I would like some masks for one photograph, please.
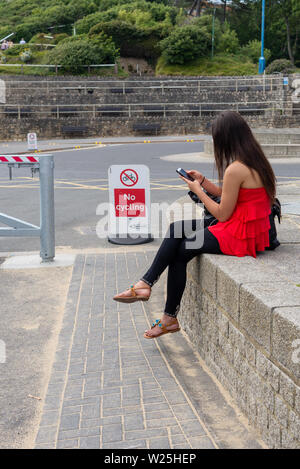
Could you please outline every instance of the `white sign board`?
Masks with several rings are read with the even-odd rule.
[[[6,102],[6,86],[5,81],[1,79],[0,82],[0,102],[1,104],[5,104]]]
[[[27,136],[28,150],[37,150],[37,137],[36,133],[28,133]]]
[[[6,345],[4,341],[0,340],[0,364],[2,364],[6,363]]]
[[[116,242],[120,241],[120,244],[133,244],[151,241],[150,230],[151,215],[150,212],[150,177],[149,168],[144,165],[114,165],[109,168],[108,174],[110,203],[109,226],[109,241]]]

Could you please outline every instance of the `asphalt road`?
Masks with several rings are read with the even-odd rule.
[[[170,161],[160,158],[169,155],[182,155],[186,153],[195,153],[203,151],[203,142],[189,143],[185,142],[161,143],[110,145],[88,149],[84,148],[77,150],[66,150],[55,152],[55,196],[56,218],[56,246],[78,249],[97,248],[108,245],[107,239],[98,239],[96,232],[96,227],[99,217],[96,213],[97,205],[108,201],[107,174],[109,166],[115,164],[145,164],[150,168],[151,182],[151,202],[173,202],[186,193],[186,188],[177,176],[175,170],[179,165],[187,169],[192,167],[197,168],[209,178],[217,179],[217,173],[214,169],[213,161],[201,159],[198,164],[190,162],[188,167],[184,159],[176,161]],[[14,169],[12,182],[8,180],[8,170],[6,166],[0,165],[0,212],[22,219],[34,224],[39,224],[39,183],[38,178],[31,179],[30,169]],[[35,251],[39,250],[39,238],[0,238],[0,252]],[[296,177],[300,177],[300,160],[287,160],[283,162],[272,162],[279,183]]]

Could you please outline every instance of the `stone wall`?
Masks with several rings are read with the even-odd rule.
[[[252,425],[258,429],[263,439],[270,448],[300,448],[300,353],[299,349],[300,331],[300,288],[290,282],[273,267],[287,262],[287,254],[284,250],[263,253],[256,259],[203,254],[189,263],[187,287],[182,302],[179,318],[181,324],[202,357],[224,387],[228,390]],[[288,253],[293,262],[299,262],[299,251],[295,245],[294,254]],[[298,353],[294,348],[298,343]]]
[[[82,126],[87,127],[86,137],[107,137],[137,135],[132,128],[134,123],[138,122],[161,123],[160,135],[183,135],[205,133],[209,133],[213,116],[205,116],[201,117],[175,115],[164,118],[161,116],[135,116],[130,118],[126,117],[92,117],[89,113],[89,118],[78,116],[64,116],[57,119],[53,114],[48,116],[46,112],[44,115],[40,115],[18,119],[17,116],[7,118],[4,114],[0,118],[0,140],[12,140],[23,141],[29,132],[36,132],[39,139],[64,137],[65,136],[62,130],[64,126]],[[272,127],[292,127],[297,125],[293,117],[282,116],[266,118],[262,116],[254,116],[246,118],[250,126],[262,125]],[[138,135],[152,135],[144,132]]]
[[[271,142],[273,136],[273,143],[263,143],[265,140],[265,134],[258,134],[254,133],[257,139],[261,145],[264,152],[267,157],[272,158],[300,158],[300,133],[288,134],[283,134],[278,131],[272,135],[268,134],[268,140]],[[213,157],[214,152],[213,149],[213,144],[212,140],[208,140],[204,142],[204,153]],[[299,143],[287,143],[292,141],[296,141]],[[282,143],[285,141],[286,143]]]
[[[218,103],[215,109],[228,108],[227,103],[236,103],[244,107],[253,102],[276,101],[279,108],[273,112],[261,110],[254,114],[244,110],[244,115],[251,126],[278,127],[299,127],[300,114],[294,114],[289,100],[293,88],[283,86],[281,78],[274,77],[274,83],[264,88],[260,82],[259,88],[253,89],[250,85],[252,79],[257,77],[242,77],[249,79],[249,83],[240,81],[239,77],[190,77],[188,82],[186,77],[140,78],[125,80],[126,87],[131,89],[130,93],[122,94],[123,81],[110,78],[108,84],[98,77],[60,77],[48,79],[41,77],[3,77],[6,83],[6,104],[1,107],[0,122],[0,140],[23,140],[28,132],[36,131],[39,138],[54,138],[63,136],[61,128],[68,125],[88,127],[87,136],[100,136],[129,135],[133,134],[132,127],[133,123],[142,121],[161,123],[161,135],[170,134],[183,135],[193,133],[208,133],[213,119],[219,111],[209,112],[204,110],[211,102]],[[140,109],[138,113],[132,112],[131,117],[126,113],[114,116],[101,113],[100,105],[109,105],[132,104],[133,110]],[[87,112],[56,115],[56,105],[68,106],[87,105],[82,110]],[[167,112],[165,118],[163,113],[150,113],[143,105],[153,106],[153,103],[165,103]],[[180,113],[172,110],[171,103],[180,103],[180,108],[186,110]],[[151,89],[141,89],[141,79],[146,85],[158,86]],[[229,78],[232,86],[226,89],[221,86]],[[19,117],[16,110],[12,113],[12,105],[20,105]],[[198,103],[203,103],[201,114],[195,107]],[[111,88],[120,87],[120,92],[114,93]],[[196,83],[191,88],[191,80]],[[133,108],[137,103],[141,106]]]

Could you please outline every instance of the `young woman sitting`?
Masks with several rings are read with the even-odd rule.
[[[126,303],[149,300],[153,286],[159,279],[164,270],[168,267],[167,298],[164,313],[161,319],[156,321],[150,330],[145,331],[144,338],[152,339],[168,333],[173,333],[180,330],[177,316],[186,283],[186,273],[187,263],[196,256],[202,253],[223,254],[241,257],[246,256],[256,257],[256,253],[265,250],[269,245],[269,233],[270,225],[269,216],[276,193],[276,179],[272,168],[261,147],[254,137],[250,128],[244,119],[237,112],[229,111],[220,114],[213,123],[212,128],[215,162],[218,171],[219,181],[223,180],[222,187],[217,186],[195,169],[187,172],[195,181],[190,181],[182,177],[189,189],[195,193],[211,213],[219,221],[213,226],[203,226],[197,231],[198,220],[173,222],[150,267],[141,280],[129,289],[115,296],[114,300]],[[216,203],[204,192],[202,188],[211,194],[221,196],[220,204]],[[191,225],[193,230],[193,238],[185,234],[185,225]]]

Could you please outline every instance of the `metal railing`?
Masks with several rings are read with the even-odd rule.
[[[210,113],[216,113],[227,110],[234,110],[238,112],[250,113],[271,112],[279,111],[283,114],[287,106],[284,101],[237,102],[189,103],[150,103],[128,104],[93,104],[51,105],[34,105],[0,104],[0,117],[3,115],[13,117],[20,119],[24,116],[36,115],[59,118],[64,116],[79,115],[84,115],[88,114],[95,118],[99,116],[108,116],[119,115],[130,118],[134,115],[160,115],[164,117],[170,115],[187,113],[187,114],[200,116]]]
[[[0,155],[0,165],[4,164],[8,165],[9,169],[13,168],[30,167],[33,173],[38,172],[40,181],[40,227],[31,224],[22,220],[0,213],[0,222],[8,226],[8,228],[4,227],[0,227],[0,237],[28,237],[39,236],[41,248],[40,253],[43,262],[50,262],[54,260],[55,254],[55,228],[54,205],[54,164],[53,155],[44,154],[40,156],[25,154],[27,155]]]
[[[128,89],[135,91],[152,89],[160,91],[163,94],[169,90],[176,89],[199,92],[217,88],[218,89],[232,91],[274,91],[283,88],[283,80],[281,76],[268,76],[258,77],[230,77],[183,79],[164,79],[160,80],[156,79],[150,80],[85,80],[81,79],[67,80],[25,80],[27,81],[10,80],[6,80],[7,90],[28,90],[28,87],[32,86],[36,89],[43,89],[48,93],[52,91],[76,89],[82,90],[83,89],[107,91],[119,90],[125,94]],[[37,67],[37,65],[31,64],[25,64],[28,66]],[[113,63],[104,66],[115,66]],[[49,67],[47,64],[42,67]],[[57,67],[53,64],[51,67]]]

